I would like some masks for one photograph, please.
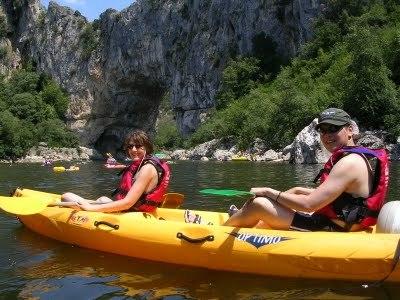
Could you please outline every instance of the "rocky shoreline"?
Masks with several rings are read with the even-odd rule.
[[[196,146],[195,148],[187,150],[175,150],[168,155],[173,159],[180,160],[202,160],[206,161],[210,160],[225,161],[233,160],[238,157],[243,157],[251,161],[283,162],[281,161],[297,164],[304,164],[325,163],[331,154],[322,146],[318,133],[314,130],[317,123],[317,119],[315,119],[301,131],[300,131],[291,144],[280,150],[269,149],[261,139],[256,139],[251,146],[244,152],[239,151],[233,141],[213,140]],[[395,161],[400,160],[400,143],[392,144],[384,142],[388,133],[381,130],[360,132],[356,123],[353,121],[353,127],[357,137],[357,144],[363,146],[371,148],[386,148],[389,154],[390,160]]]
[[[222,161],[241,160],[271,162],[285,162],[297,164],[304,164],[323,163],[329,158],[329,154],[321,144],[318,133],[314,129],[317,121],[316,119],[306,127],[299,133],[291,144],[280,150],[269,149],[261,139],[256,139],[251,146],[245,151],[239,151],[237,146],[233,138],[215,139],[199,145],[191,149],[179,149],[172,151],[163,151],[163,157],[168,160],[183,160]],[[31,148],[25,157],[18,159],[15,163],[42,163],[46,160],[54,161],[80,161],[84,162],[92,160],[105,160],[105,156],[96,150],[82,146],[75,148],[50,148],[44,143],[40,143],[39,146]],[[385,148],[389,151],[390,160],[395,161],[400,160],[400,143],[392,144],[385,143],[386,131],[365,131],[359,133],[358,144],[364,146],[372,148]],[[11,161],[6,160],[2,160],[3,163],[11,163]],[[122,160],[125,158],[121,155],[118,159]]]
[[[41,142],[38,146],[31,148],[28,152],[26,156],[15,161],[5,160],[0,161],[6,163],[44,163],[45,160],[54,162],[59,161],[79,161],[86,162],[92,160],[104,160],[103,155],[97,151],[97,150],[81,146],[74,148],[52,148],[48,147],[46,143]]]

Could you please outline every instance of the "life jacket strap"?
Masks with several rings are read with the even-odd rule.
[[[113,197],[117,195],[119,192],[120,194],[120,190],[121,189],[117,188],[111,193],[111,197]]]
[[[313,183],[316,184],[319,180],[323,174],[325,170],[326,169],[322,168],[313,180]]]
[[[156,207],[160,207],[162,205],[162,201],[158,202],[151,200],[146,199],[145,197],[141,197],[135,204],[133,207],[133,208],[137,208],[143,205],[146,205]]]

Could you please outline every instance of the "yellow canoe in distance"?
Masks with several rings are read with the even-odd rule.
[[[68,168],[66,168],[62,166],[55,166],[57,167],[53,167],[53,171],[56,172],[74,171],[78,171],[80,168],[77,166],[72,166]]]
[[[193,211],[202,217],[206,224],[184,223],[184,210],[159,208],[153,213],[132,212],[126,213],[104,213],[79,211],[66,207],[44,207],[41,212],[29,215],[18,215],[20,221],[31,230],[40,234],[60,241],[78,246],[121,255],[170,263],[212,269],[283,277],[367,281],[376,281],[384,279],[400,283],[400,267],[397,263],[396,250],[399,244],[400,234],[375,233],[375,227],[368,231],[353,233],[327,232],[306,232],[232,227],[222,226],[229,216],[225,213],[206,211]],[[23,189],[20,197],[14,197],[15,201],[24,201],[24,205],[45,199],[50,199],[55,195]]]
[[[234,161],[250,161],[247,157],[243,156],[232,156],[231,160]]]

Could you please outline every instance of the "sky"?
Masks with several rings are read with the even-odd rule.
[[[114,1],[106,0],[55,0],[58,4],[63,6],[67,6],[75,10],[77,10],[90,21],[99,18],[99,15],[107,9],[109,8],[113,8],[119,11],[127,7],[135,1],[133,0],[112,0]],[[41,0],[41,2],[47,9],[50,0]]]

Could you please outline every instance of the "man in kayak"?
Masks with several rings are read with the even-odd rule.
[[[320,114],[316,128],[325,147],[332,155],[318,176],[321,184],[315,189],[311,188],[295,187],[285,191],[281,191],[268,187],[255,187],[250,190],[256,197],[248,201],[241,209],[232,212],[232,216],[226,221],[225,225],[239,227],[254,227],[269,228],[286,230],[291,229],[305,231],[354,231],[361,230],[376,223],[377,216],[384,202],[388,186],[388,159],[385,149],[374,150],[362,147],[356,147],[353,137],[354,132],[351,118],[345,111],[335,108],[329,108]]]
[[[132,159],[132,163],[123,170],[119,186],[113,194],[114,199],[104,196],[101,197],[96,200],[88,200],[72,193],[66,193],[61,196],[61,201],[75,202],[79,208],[88,211],[108,212],[131,211],[139,211],[150,212],[154,210],[162,204],[163,195],[166,193],[169,183],[170,175],[170,170],[168,164],[153,156],[153,146],[148,136],[144,131],[136,130],[127,136],[124,143],[124,149],[129,157]]]

